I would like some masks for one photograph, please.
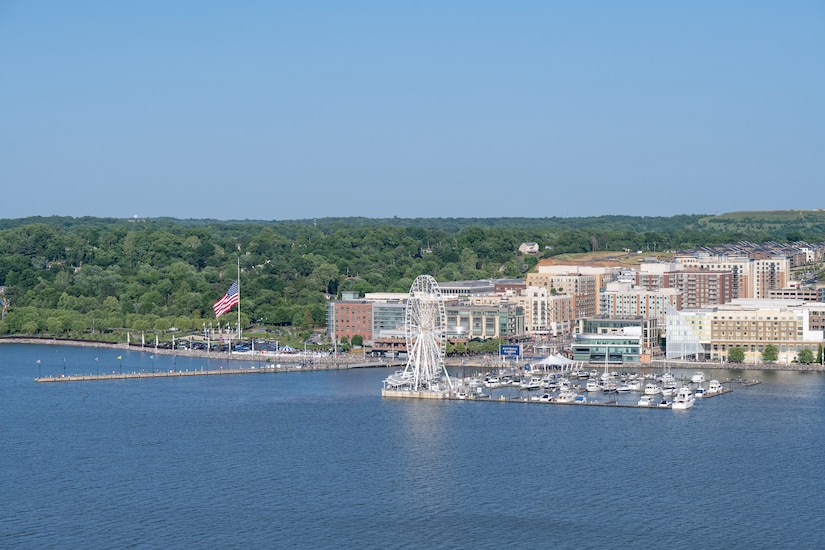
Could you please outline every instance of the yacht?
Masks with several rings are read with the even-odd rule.
[[[664,386],[669,385],[675,385],[677,381],[675,375],[671,372],[666,372],[661,375],[660,380]]]
[[[525,390],[537,390],[541,388],[541,380],[532,377],[528,379],[522,379],[519,384],[520,389]]]
[[[719,381],[714,379],[710,381],[708,390],[705,393],[705,395],[712,395],[720,393],[723,391],[723,385]]]
[[[676,396],[673,401],[672,406],[673,409],[687,409],[693,407],[695,399],[693,394],[688,387],[684,386],[679,389]]]
[[[705,382],[705,377],[703,372],[701,371],[695,371],[691,378],[691,382],[695,384],[700,384],[704,382]]]
[[[559,393],[559,395],[555,398],[555,402],[560,403],[573,403],[578,394],[570,390],[564,390]]]
[[[695,398],[699,398],[704,397],[705,393],[705,389],[704,389],[703,385],[699,385],[694,391],[694,394]]]
[[[485,378],[484,383],[485,387],[490,388],[497,388],[502,386],[500,379],[496,376],[489,376]]]
[[[653,383],[649,383],[645,385],[644,390],[644,395],[654,395],[658,394],[662,392],[662,388]]]
[[[559,380],[554,377],[545,377],[541,380],[540,387],[543,389],[556,390],[559,386]]]
[[[641,407],[649,407],[654,406],[654,397],[651,395],[642,395],[636,404]]]
[[[602,387],[597,380],[593,378],[589,378],[586,383],[585,388],[586,391],[590,392],[601,391]]]

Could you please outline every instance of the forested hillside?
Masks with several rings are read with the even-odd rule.
[[[522,242],[538,242],[543,256],[597,250],[622,250],[678,249],[743,240],[823,240],[821,226],[789,226],[780,222],[763,226],[750,217],[744,228],[739,217],[735,232],[703,216],[649,217],[604,216],[596,218],[398,219],[343,218],[276,222],[154,219],[48,218],[0,220],[0,283],[9,306],[6,318],[0,322],[0,333],[70,335],[107,332],[118,327],[139,330],[197,329],[214,317],[210,308],[235,279],[240,260],[243,324],[290,325],[306,330],[325,323],[325,302],[343,290],[407,292],[415,276],[427,273],[441,281],[501,277],[519,277],[534,266],[539,258],[521,256],[517,249]]]

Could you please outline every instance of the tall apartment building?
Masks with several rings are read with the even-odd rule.
[[[675,257],[674,262],[679,263],[689,270],[730,271],[732,275],[731,282],[731,291],[733,298],[767,298],[771,289],[778,289],[787,286],[789,279],[791,264],[790,258],[781,256],[773,256],[765,258],[750,258],[746,256],[727,256],[700,254]]]
[[[723,304],[733,299],[733,273],[729,271],[716,271],[698,268],[686,269],[684,264],[676,263],[663,263],[659,264],[642,264],[636,274],[636,284],[649,290],[654,291],[665,288],[674,288],[682,291],[682,306],[686,308],[695,308],[707,305]]]
[[[714,305],[728,303],[733,299],[732,290],[733,273],[729,271],[714,271],[701,269],[671,271],[663,274],[663,282],[664,288],[678,289],[682,295],[682,308],[696,308],[708,305]]]
[[[680,291],[676,289],[664,288],[654,291],[647,290],[641,287],[625,283],[614,282],[607,284],[607,288],[601,293],[599,315],[610,318],[641,318],[645,319],[652,318],[656,319],[660,326],[665,326],[667,307],[681,309],[682,296]]]
[[[573,310],[573,300],[572,296],[560,294],[552,295],[547,288],[531,286],[513,298],[523,307],[525,316],[525,327],[527,334],[535,336],[557,336],[568,331],[572,328]]]
[[[599,280],[595,275],[590,275],[544,272],[540,271],[533,273],[528,273],[526,277],[526,283],[528,287],[541,287],[547,289],[552,294],[563,294],[571,296],[573,312],[575,318],[595,316],[598,308]],[[562,267],[560,266],[548,266],[552,267]]]

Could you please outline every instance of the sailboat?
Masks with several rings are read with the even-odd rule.
[[[609,346],[606,345],[605,359],[604,372],[601,377],[601,382],[602,388],[604,393],[616,393],[617,388],[615,383],[611,382],[611,377],[608,371],[609,350]]]

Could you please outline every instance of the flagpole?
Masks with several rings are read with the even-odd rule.
[[[238,282],[238,306],[237,310],[238,318],[238,342],[240,343],[242,335],[241,320],[240,292],[240,254],[238,257],[237,284]]]

